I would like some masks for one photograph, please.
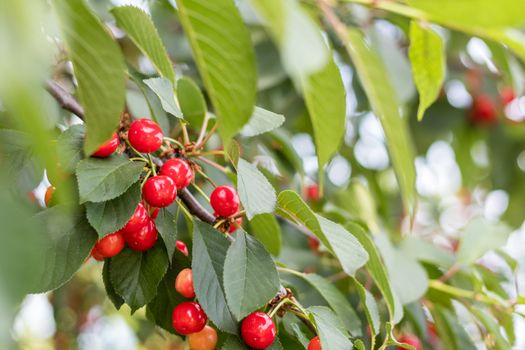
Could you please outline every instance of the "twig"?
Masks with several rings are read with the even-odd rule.
[[[206,210],[197,200],[191,193],[188,189],[184,188],[184,189],[179,190],[178,194],[179,198],[183,201],[186,206],[191,213],[196,216],[203,221],[211,225],[213,225],[215,221],[214,215]]]
[[[218,122],[216,121],[212,128],[210,130],[206,135],[202,141],[195,146],[195,150],[197,150],[204,147],[207,142],[211,137],[218,127]]]
[[[80,118],[84,120],[84,109],[75,98],[64,89],[56,82],[52,80],[48,80],[45,84],[46,90],[52,95],[62,108],[71,112]]]
[[[196,147],[200,145],[200,144],[203,140],[206,134],[209,118],[208,114],[206,114],[204,118],[203,122],[198,138],[196,142]]]

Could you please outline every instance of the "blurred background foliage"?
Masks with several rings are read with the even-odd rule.
[[[441,276],[441,271],[458,266],[450,282],[463,290],[475,290],[499,301],[513,300],[522,305],[525,232],[523,226],[525,207],[525,151],[524,42],[513,44],[514,52],[500,42],[484,39],[497,36],[487,27],[475,31],[462,29],[470,26],[468,11],[449,18],[458,27],[433,26],[446,43],[447,76],[437,99],[420,122],[417,117],[418,96],[407,55],[411,19],[387,8],[362,6],[374,1],[340,1],[337,9],[341,20],[365,33],[367,46],[378,53],[403,108],[414,143],[418,205],[413,221],[404,209],[382,126],[373,113],[354,66],[332,30],[323,31],[323,39],[330,39],[346,91],[346,118],[343,144],[325,168],[326,179],[322,198],[309,198],[313,209],[340,223],[352,218],[366,225],[375,236],[396,292],[405,306],[405,317],[398,331],[409,330],[424,338],[429,348],[447,348],[427,335],[428,308],[424,310],[418,300],[435,305],[431,312],[435,324],[448,329],[439,335],[453,334],[452,344],[469,344],[459,348],[525,348],[525,324],[519,315],[506,313],[499,304],[491,308],[492,316],[485,316],[477,304],[468,309],[461,302],[449,307],[455,291],[428,282]],[[181,339],[156,329],[145,317],[143,310],[131,317],[126,306],[118,312],[106,298],[101,275],[102,265],[89,260],[71,282],[49,294],[27,296],[24,300],[11,327],[11,318],[29,286],[33,286],[38,275],[41,244],[28,217],[38,210],[32,202],[42,205],[44,188],[61,181],[55,153],[50,151],[60,131],[79,121],[58,107],[39,85],[49,76],[72,89],[75,81],[51,10],[47,2],[8,0],[0,2],[0,134],[1,164],[0,215],[2,242],[0,249],[0,303],[7,312],[0,313],[0,339],[6,343],[11,336],[16,340],[5,349],[186,349]],[[287,117],[284,126],[254,139],[238,138],[245,159],[254,159],[278,188],[293,188],[306,197],[308,189],[320,179],[312,126],[296,82],[288,76],[278,49],[247,1],[236,1],[245,22],[249,25],[257,63],[257,105]],[[150,104],[141,78],[156,74],[153,65],[118,27],[109,9],[131,1],[90,0],[89,5],[111,30],[123,52],[131,77],[126,86],[126,106],[134,116],[150,115]],[[202,85],[190,48],[179,21],[175,3],[168,0],[137,1],[132,2],[150,13],[177,72],[186,75]],[[304,237],[285,224],[278,260],[297,270],[329,275],[334,260],[322,252],[313,253]],[[322,297],[307,286],[306,281],[287,276],[304,304],[317,304]],[[321,24],[315,2],[301,1],[300,5]],[[343,290],[356,290],[347,280],[332,274],[330,280]],[[479,109],[490,109],[488,118],[479,118]],[[157,117],[168,118],[159,107]],[[518,0],[515,11],[525,10]],[[516,29],[515,39],[525,34]],[[64,202],[71,194],[64,190]],[[516,310],[525,313],[519,305]]]

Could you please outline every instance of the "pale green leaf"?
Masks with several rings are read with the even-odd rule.
[[[272,255],[277,256],[279,255],[281,247],[281,228],[277,220],[273,214],[260,214],[253,217],[250,221],[250,231],[266,248]]]
[[[428,27],[425,27],[413,20],[410,25],[410,41],[409,56],[412,67],[413,78],[419,93],[418,120],[422,120],[425,110],[437,99],[442,85],[445,78],[446,60],[443,40],[441,36]]]
[[[326,349],[349,350],[353,349],[353,343],[349,340],[349,336],[341,322],[331,310],[325,307],[317,306],[308,308],[310,314],[310,318],[316,325],[322,348]]]
[[[242,136],[247,137],[251,137],[259,135],[263,133],[271,131],[279,127],[284,123],[285,119],[283,115],[272,112],[256,106],[252,115],[250,119],[240,132]]]
[[[238,162],[237,185],[240,200],[246,212],[247,217],[251,220],[256,214],[270,213],[274,211],[276,204],[276,196],[274,188],[262,173],[258,170],[256,166],[240,158]]]
[[[181,110],[185,120],[187,120],[193,127],[197,127],[201,125],[204,119],[207,109],[206,102],[200,89],[194,81],[187,77],[177,80],[177,95],[180,105]]]
[[[480,217],[478,217],[471,220],[465,228],[460,238],[460,243],[457,257],[459,262],[468,264],[473,263],[484,254],[489,251],[497,249],[505,244],[512,230],[509,227],[502,223],[492,223]]]
[[[170,80],[160,77],[162,78],[152,78],[143,80],[144,83],[157,95],[161,102],[162,106],[165,111],[178,118],[184,118],[175,98],[174,87]]]
[[[379,310],[375,299],[373,295],[360,283],[356,280],[354,280],[356,286],[358,291],[361,302],[364,307],[364,310],[369,323],[371,332],[373,336],[380,333],[380,327],[381,327]]]

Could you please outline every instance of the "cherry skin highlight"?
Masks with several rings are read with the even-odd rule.
[[[271,345],[274,341],[276,336],[276,328],[273,321],[266,313],[260,312],[253,312],[246,317],[242,322],[241,327],[241,335],[244,342],[250,347],[254,349],[265,349]]]
[[[190,184],[192,180],[194,175],[192,169],[186,161],[179,158],[174,158],[166,161],[163,165],[160,170],[160,175],[164,175],[170,177],[174,181],[176,186],[179,190],[186,187]]]
[[[186,256],[190,255],[187,247],[185,243],[179,240],[177,240],[176,243],[176,247],[180,252]]]
[[[312,338],[308,345],[307,350],[322,350],[321,344],[319,336],[315,336],[317,337]]]
[[[175,307],[172,314],[172,325],[176,332],[183,335],[188,335],[193,333],[200,332],[205,326],[207,321],[207,317],[202,308],[197,302],[183,302]]]
[[[126,224],[121,230],[125,233],[136,231],[140,229],[147,224],[150,220],[146,209],[143,204],[144,203],[139,203],[136,208],[134,213]]]
[[[166,207],[173,203],[176,198],[177,194],[177,189],[174,181],[170,177],[162,175],[158,175],[150,178],[146,181],[143,187],[142,192],[144,200],[151,206],[161,208]]]
[[[153,221],[149,219],[148,223],[138,230],[130,232],[126,232],[124,235],[124,239],[130,248],[136,251],[144,251],[148,250],[153,247],[157,240],[158,236],[157,230],[155,225]]]
[[[117,133],[116,132],[112,135],[111,139],[106,142],[99,147],[92,155],[93,157],[104,158],[108,157],[114,153],[117,149],[119,144],[119,138]]]
[[[128,132],[128,139],[132,147],[136,149],[138,152],[145,153],[150,153],[154,152],[158,150],[162,144],[164,136],[162,130],[158,124],[151,120],[147,119],[138,119],[132,123]]]
[[[216,214],[223,217],[228,217],[238,212],[239,206],[240,201],[236,191],[230,186],[222,185],[215,188],[210,197],[210,203]]]

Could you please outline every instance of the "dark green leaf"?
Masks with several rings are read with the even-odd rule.
[[[162,107],[165,111],[178,118],[184,118],[175,98],[174,86],[171,81],[165,78],[159,77],[161,78],[152,78],[143,80],[144,83],[157,95],[161,102]]]
[[[316,324],[319,337],[320,337],[322,348],[326,349],[349,350],[353,349],[353,343],[349,340],[349,336],[341,322],[331,310],[325,307],[316,306],[308,308],[310,315],[310,319]]]
[[[207,110],[206,102],[202,93],[198,85],[194,81],[187,77],[183,77],[177,81],[177,95],[184,118],[186,120],[195,128],[202,124]]]
[[[88,158],[79,162],[77,166],[76,173],[78,181],[80,200],[82,203],[87,201],[96,202],[108,201],[121,195],[134,183],[138,180],[140,175],[143,170],[143,162],[131,162],[127,157],[119,155],[115,155],[106,159]]]
[[[140,9],[133,6],[114,7],[111,11],[116,19],[118,26],[124,30],[135,44],[150,60],[160,74],[168,79],[173,83],[175,82],[175,76],[172,64],[169,57],[150,16]]]
[[[248,121],[252,113],[255,102],[256,88],[256,72],[255,59],[250,38],[250,34],[243,21],[233,0],[217,0],[213,1],[197,0],[176,0],[179,17],[185,32],[190,42],[198,69],[217,115],[219,123],[219,131],[223,140],[228,140]]]
[[[284,123],[285,119],[283,115],[272,112],[256,106],[250,119],[241,131],[242,136],[247,137],[251,137],[259,135],[263,133],[271,131],[279,127]]]
[[[109,276],[110,267],[111,259],[106,259],[108,260],[105,260],[102,273],[103,281],[105,288],[106,293],[108,297],[111,301],[117,310],[119,310],[124,303],[124,301],[121,296],[117,294],[113,286]]]
[[[237,321],[229,310],[225,295],[223,278],[224,272],[224,267],[226,256],[230,243],[222,234],[203,222],[196,220],[194,224],[194,236],[193,240],[192,263],[193,278],[194,288],[198,299],[209,319],[220,329],[228,333],[237,334],[238,330]]]
[[[254,216],[250,222],[250,226],[251,232],[266,248],[272,255],[277,256],[279,255],[281,247],[281,227],[276,219],[273,214],[261,214]]]
[[[126,248],[116,256],[112,258],[109,268],[109,276],[116,293],[122,297],[126,303],[130,306],[132,313],[148,303],[156,296],[158,286],[166,272],[169,262],[166,252],[162,244],[156,244],[153,248],[143,253]]]
[[[170,212],[166,208],[160,209],[160,210],[156,220],[156,227],[162,238],[166,247],[169,259],[171,260],[176,249],[177,234],[177,230],[176,217]]]
[[[53,0],[63,35],[69,51],[69,55],[73,63],[75,76],[78,83],[78,94],[85,112],[84,118],[86,127],[86,136],[84,148],[86,154],[91,154],[101,145],[108,140],[118,127],[121,113],[125,103],[125,84],[126,80],[124,59],[119,47],[101,22],[88,7],[84,0]]]
[[[233,243],[228,250],[224,266],[224,282],[226,298],[229,308],[235,317],[240,320],[253,311],[257,310],[264,305],[275,296],[280,287],[279,277],[275,265],[269,254],[259,242],[241,230],[239,230]]]
[[[238,166],[237,181],[237,185],[239,196],[247,215],[250,220],[257,214],[270,213],[274,211],[276,204],[276,197],[275,190],[263,174],[258,170],[256,166],[242,159],[239,159]]]
[[[95,203],[91,202],[86,203],[86,215],[89,222],[93,228],[97,231],[99,238],[101,238],[120,229],[129,221],[141,199],[141,188],[139,183],[135,183],[122,195],[114,199],[104,202]]]

